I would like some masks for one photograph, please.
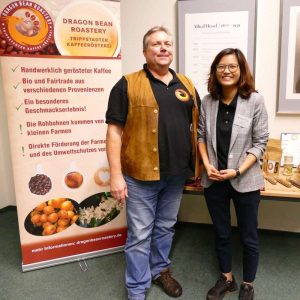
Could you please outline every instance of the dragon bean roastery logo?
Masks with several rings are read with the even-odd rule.
[[[176,98],[181,101],[184,102],[185,102],[189,101],[190,97],[188,93],[185,90],[181,89],[176,89],[175,94]]]
[[[47,11],[42,6],[30,1],[15,1],[6,6],[1,13],[0,20],[0,28],[2,32],[2,36],[6,41],[9,47],[14,48],[16,51],[33,52],[41,51],[53,41],[53,23],[51,18]],[[7,55],[12,51],[6,51]]]

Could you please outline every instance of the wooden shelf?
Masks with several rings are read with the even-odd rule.
[[[265,189],[261,191],[261,195],[264,197],[285,198],[291,198],[291,201],[299,201],[300,203],[300,189],[294,186],[290,187],[291,188],[286,187],[278,182],[277,183],[276,185],[273,185],[269,182],[265,180]],[[185,186],[184,191],[185,194],[203,194],[203,187],[201,186],[193,187],[195,186]],[[294,172],[293,178],[295,178],[295,175],[300,181],[300,173],[296,173]],[[280,176],[286,178],[288,177],[282,175],[282,170],[280,170]],[[281,200],[279,199],[274,199],[277,200]]]

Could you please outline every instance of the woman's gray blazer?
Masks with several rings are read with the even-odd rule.
[[[245,159],[248,153],[253,154],[257,159],[256,163],[243,174],[237,178],[231,179],[231,183],[235,190],[239,192],[247,192],[260,189],[264,186],[264,182],[259,162],[263,154],[269,137],[268,126],[268,118],[266,109],[263,98],[260,94],[253,92],[248,99],[244,99],[238,96],[237,104],[232,129],[227,165],[228,169],[238,169]],[[206,143],[209,160],[214,167],[218,169],[216,130],[218,108],[219,106],[219,101],[212,98],[210,94],[204,97],[201,106],[201,112],[199,117],[198,138],[198,142]],[[203,187],[208,187],[214,182],[209,179],[205,170],[201,180]]]

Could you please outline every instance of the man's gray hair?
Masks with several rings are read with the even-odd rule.
[[[147,31],[143,38],[143,51],[146,50],[147,46],[148,46],[148,42],[150,35],[151,35],[156,32],[165,32],[167,35],[172,36],[168,29],[166,27],[162,26],[157,26],[153,27]]]

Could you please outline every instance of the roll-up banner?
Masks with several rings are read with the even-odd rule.
[[[6,104],[10,142],[22,254],[22,270],[26,271],[58,264],[87,258],[123,250],[126,237],[126,222],[124,205],[117,203],[109,193],[109,171],[106,155],[106,132],[105,115],[110,89],[121,76],[120,2],[116,1],[61,0],[43,1],[2,1],[0,8],[0,54],[4,100]]]

